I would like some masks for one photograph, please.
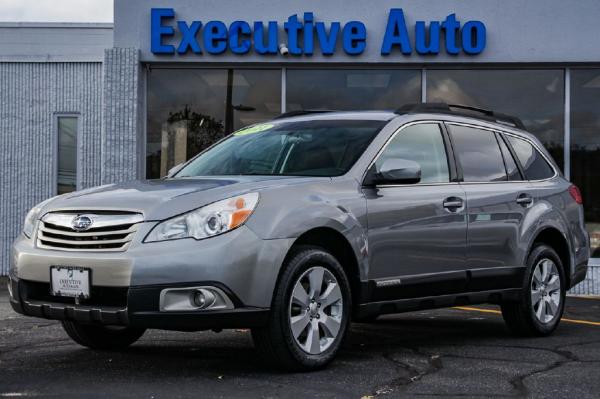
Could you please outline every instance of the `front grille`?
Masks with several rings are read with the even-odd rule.
[[[39,248],[55,249],[69,251],[91,251],[98,252],[123,251],[127,249],[137,230],[138,226],[142,219],[141,214],[98,214],[76,213],[51,213],[44,216],[40,222],[37,235],[37,243]],[[84,231],[77,231],[71,226],[73,219],[78,216],[86,216],[92,220],[92,225]]]

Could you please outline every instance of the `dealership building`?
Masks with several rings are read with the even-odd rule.
[[[600,294],[600,182],[600,90],[600,1],[580,0],[575,3],[556,0],[450,0],[308,1],[129,0],[115,2],[114,24],[0,23],[0,274],[7,274],[11,242],[20,232],[25,215],[32,206],[48,197],[78,189],[138,178],[161,178],[172,168],[236,129],[275,117],[282,112],[305,109],[395,109],[407,103],[439,101],[476,106],[518,116],[549,150],[563,171],[582,191],[593,254],[587,279],[571,291],[580,294]]]

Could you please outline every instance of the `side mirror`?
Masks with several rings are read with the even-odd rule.
[[[391,158],[384,161],[379,170],[375,170],[375,165],[373,165],[373,169],[367,174],[367,178],[365,180],[365,184],[369,185],[384,184],[412,184],[419,183],[421,179],[421,168],[418,162],[405,159],[397,158]]]
[[[183,162],[171,168],[168,172],[166,178],[168,178],[172,177],[182,169],[185,164],[185,162]]]

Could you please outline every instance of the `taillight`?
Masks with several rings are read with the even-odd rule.
[[[570,194],[577,204],[583,204],[583,201],[581,193],[579,189],[576,185],[571,185],[569,188],[569,192]]]

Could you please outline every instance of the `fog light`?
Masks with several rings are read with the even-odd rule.
[[[206,302],[206,298],[204,294],[201,290],[197,290],[199,291],[196,291],[193,297],[193,299],[194,305],[201,308],[205,306]]]
[[[192,299],[193,305],[200,309],[204,308],[209,307],[215,302],[215,295],[208,290],[203,289],[199,289],[194,292]]]
[[[160,294],[159,305],[160,311],[207,311],[235,309],[231,300],[223,290],[217,287],[211,286],[199,286],[195,287],[167,288],[162,290]]]

